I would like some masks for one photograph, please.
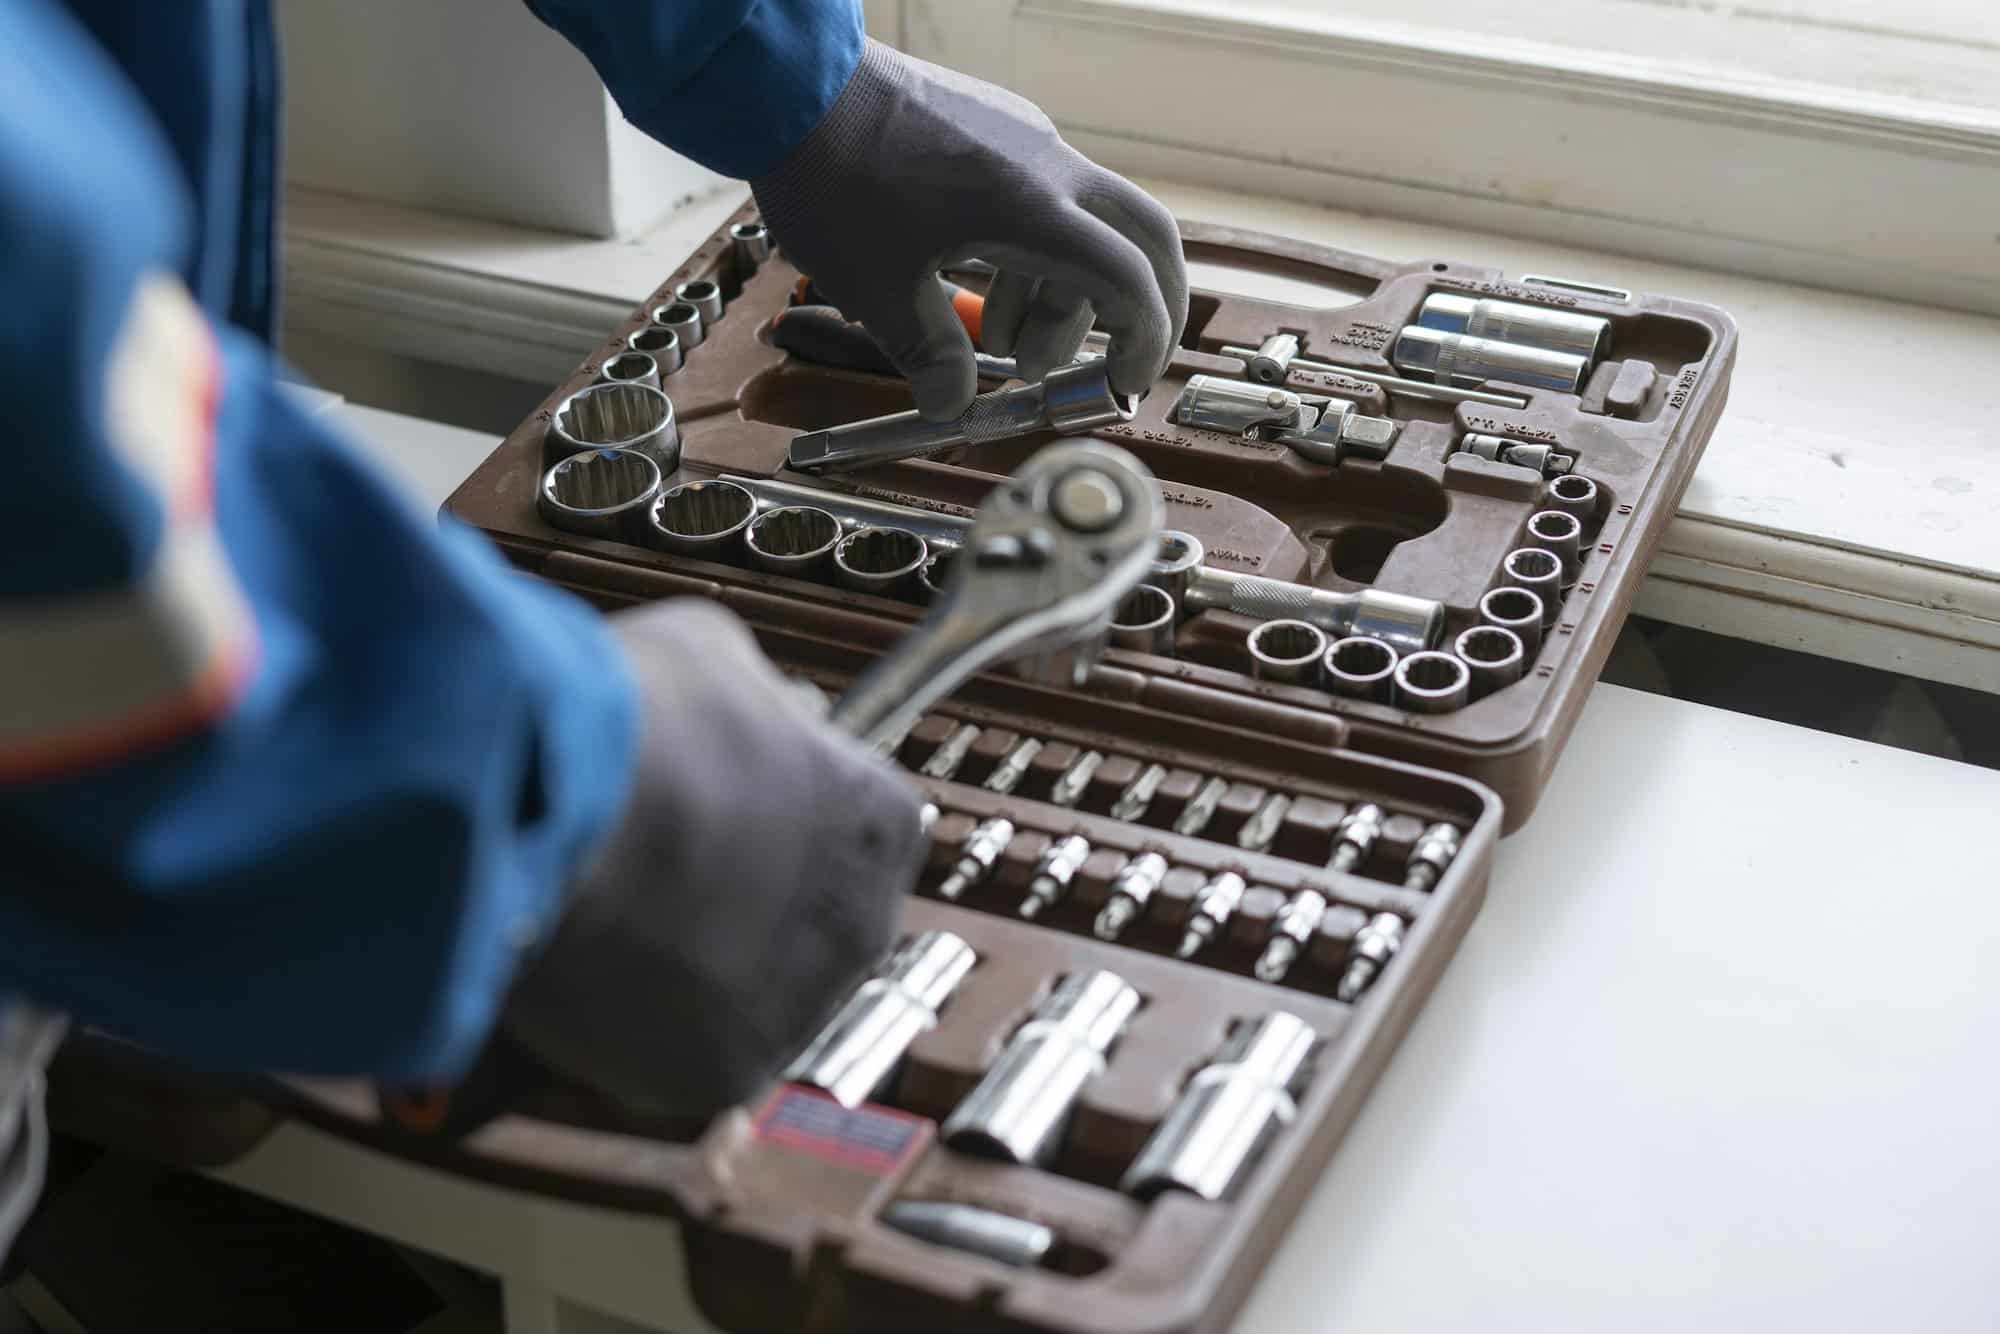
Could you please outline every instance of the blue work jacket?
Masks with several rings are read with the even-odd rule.
[[[630,785],[636,702],[615,647],[586,607],[510,571],[480,539],[413,509],[338,436],[276,389],[272,350],[278,74],[266,0],[0,0],[0,415],[8,448],[0,501],[0,990],[207,1067],[414,1078],[452,1074],[476,1051],[525,948],[548,933],[566,880],[619,814]],[[682,153],[738,177],[775,167],[816,124],[855,68],[863,42],[856,0],[530,0],[532,9],[588,55],[631,120]]]

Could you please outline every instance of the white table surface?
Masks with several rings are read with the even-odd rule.
[[[1988,830],[2000,805],[2000,773],[1602,685],[1595,690],[1533,823],[1503,844],[1486,907],[1243,1312],[1240,1334],[1452,1331],[1923,1330],[1988,1334],[2000,1326],[2000,1058],[2000,988],[1991,981],[2000,917]],[[671,1224],[455,1182],[299,1127],[286,1127],[222,1178],[508,1276],[515,1331],[596,1330],[558,1299],[684,1334],[705,1328],[687,1307]],[[407,455],[481,449],[480,437],[343,406],[338,414],[407,445],[395,466],[425,485]]]

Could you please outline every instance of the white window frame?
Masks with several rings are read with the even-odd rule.
[[[877,32],[915,54],[1011,87],[1041,105],[1079,148],[1120,170],[1550,240],[1985,313],[2000,313],[2000,127],[1946,109],[1860,94],[1836,102],[1822,91],[1691,75],[1687,70],[1413,29],[1293,16],[1210,0],[893,0],[873,6]]]

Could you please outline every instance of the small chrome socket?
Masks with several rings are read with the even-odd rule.
[[[603,383],[637,383],[657,389],[661,387],[661,376],[657,362],[650,354],[640,351],[628,350],[607,360],[600,369],[599,381]]]
[[[905,529],[885,527],[866,527],[848,534],[837,542],[833,555],[836,582],[856,591],[894,597],[913,584],[928,557],[928,548],[923,538]]]
[[[679,554],[713,560],[734,560],[742,553],[744,535],[756,515],[756,501],[747,490],[726,481],[705,480],[686,483],[666,490],[651,515],[650,545]]]
[[[762,511],[750,523],[745,534],[746,555],[753,566],[768,572],[810,579],[824,573],[842,534],[839,522],[827,511],[805,506],[784,506]]]
[[[1163,656],[1174,656],[1177,605],[1167,592],[1155,586],[1141,584],[1134,587],[1113,609],[1110,626],[1110,644],[1120,648]]]
[[[1143,579],[1144,583],[1161,589],[1169,595],[1177,609],[1186,608],[1188,585],[1201,568],[1205,555],[1203,544],[1191,534],[1177,530],[1165,530],[1160,535],[1159,555]]]
[[[1562,565],[1562,582],[1566,586],[1576,580],[1580,568],[1582,527],[1579,518],[1571,513],[1552,509],[1534,513],[1527,522],[1527,536],[1531,545],[1548,551],[1557,556]]]
[[[1313,624],[1299,620],[1266,621],[1252,630],[1247,639],[1252,675],[1259,679],[1290,684],[1317,685],[1321,663],[1328,651],[1327,635]]]
[[[685,301],[676,301],[656,308],[650,313],[653,324],[668,329],[677,335],[683,355],[702,344],[705,334],[705,325],[700,309]]]
[[[1519,637],[1510,630],[1490,625],[1473,626],[1461,633],[1453,645],[1456,656],[1464,663],[1470,675],[1472,698],[1479,699],[1520,680],[1527,666],[1526,649]]]
[[[1440,651],[1427,651],[1406,656],[1397,666],[1394,676],[1395,703],[1412,712],[1438,714],[1456,711],[1469,703],[1471,674],[1467,665],[1452,654]]]
[[[1490,590],[1479,600],[1478,609],[1483,624],[1511,631],[1519,640],[1530,658],[1538,651],[1542,638],[1545,609],[1541,597],[1531,589],[1509,586]]]
[[[1563,567],[1560,558],[1554,553],[1535,546],[1511,551],[1502,563],[1503,583],[1534,593],[1542,602],[1542,627],[1545,633],[1559,615],[1562,598]]]
[[[1382,702],[1391,699],[1393,676],[1399,659],[1395,648],[1383,640],[1365,636],[1351,636],[1334,642],[1327,651],[1323,665],[1324,684],[1334,693],[1353,698]]]
[[[695,279],[681,284],[674,290],[677,301],[690,305],[699,313],[704,329],[720,320],[724,311],[723,295],[719,284],[707,279]]]
[[[671,401],[657,388],[642,383],[595,383],[571,395],[558,406],[545,437],[544,462],[547,467],[572,454],[608,448],[633,450],[653,458],[664,478],[678,469],[681,457],[681,442]]]
[[[633,332],[627,339],[627,349],[651,356],[655,362],[659,375],[664,378],[680,370],[683,364],[683,347],[677,331],[662,325],[649,324]]]
[[[547,523],[565,532],[638,543],[646,538],[650,514],[661,493],[662,477],[658,466],[651,457],[631,450],[608,449],[580,452],[559,460],[546,470],[538,487],[537,510]]]
[[[1550,509],[1568,512],[1584,522],[1595,516],[1600,504],[1600,489],[1595,481],[1589,477],[1572,472],[1552,479],[1547,486],[1547,496]]]
[[[739,275],[746,278],[770,257],[774,247],[768,229],[761,220],[754,219],[732,225],[729,232]]]

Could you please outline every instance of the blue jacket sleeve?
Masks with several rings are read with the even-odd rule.
[[[629,120],[655,139],[722,174],[749,180],[778,166],[818,124],[853,74],[865,42],[860,0],[527,0],[529,9],[585,53]]]
[[[143,109],[81,33],[44,0],[0,4],[0,45],[11,69],[0,94],[0,409],[9,425],[11,477],[0,500],[0,987],[204,1067],[426,1078],[462,1068],[486,1032],[523,951],[554,924],[563,885],[620,813],[631,781],[636,706],[622,657],[588,608],[511,572],[471,533],[439,530],[277,387],[262,344],[212,327],[175,277],[187,246],[187,198]]]

